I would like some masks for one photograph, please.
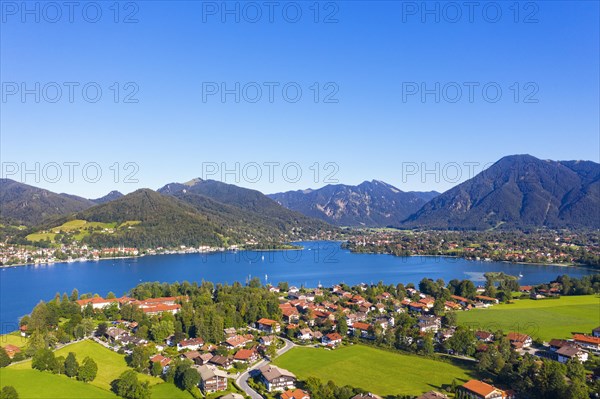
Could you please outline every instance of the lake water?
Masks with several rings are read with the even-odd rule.
[[[210,254],[183,254],[152,256],[126,259],[62,263],[50,265],[23,266],[0,269],[0,332],[16,330],[18,318],[30,312],[38,301],[52,299],[57,292],[70,294],[74,287],[81,293],[97,293],[104,296],[110,291],[120,296],[141,282],[150,281],[171,282],[187,280],[191,282],[204,280],[219,283],[245,282],[248,277],[259,277],[263,283],[267,281],[274,284],[280,281],[287,281],[292,285],[314,287],[320,283],[326,286],[342,282],[351,285],[361,283],[412,283],[417,284],[424,277],[435,279],[442,278],[446,282],[452,279],[472,279],[476,284],[484,282],[483,273],[491,271],[501,271],[513,275],[523,275],[520,281],[521,285],[537,284],[553,280],[560,274],[568,274],[578,278],[595,272],[591,269],[553,266],[523,265],[497,262],[469,261],[457,258],[437,257],[398,257],[376,254],[353,254],[341,248],[338,242],[303,242],[304,249],[296,251],[275,251],[269,252],[245,251]]]

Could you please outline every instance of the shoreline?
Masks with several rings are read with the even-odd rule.
[[[9,265],[1,265],[0,270],[11,268],[31,266],[48,266],[56,264],[91,262],[97,262],[106,260],[129,259],[133,259],[148,256],[177,255],[192,255],[194,254],[209,255],[226,252],[267,252],[290,251],[302,251],[307,249],[303,246],[299,248],[265,249],[229,249],[222,251],[199,252],[181,253],[161,253],[134,255],[130,256],[104,257],[97,259],[90,259],[82,260],[46,262],[34,263],[24,263]],[[545,263],[523,262],[517,262],[505,260],[496,260],[489,262],[494,262],[520,265],[541,266],[548,266],[568,268],[574,268],[600,272],[600,269],[588,265],[569,263]],[[487,263],[488,261],[471,259],[453,255],[439,255],[425,254],[403,255],[395,255],[390,253],[374,252],[354,252],[348,249],[352,255],[387,255],[399,258],[426,257],[441,258],[462,259],[466,261],[480,262]],[[319,240],[308,240],[302,242],[319,242]],[[336,242],[340,243],[345,241],[333,241],[327,240],[324,242]]]

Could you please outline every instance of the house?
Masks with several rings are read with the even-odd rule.
[[[381,397],[377,395],[373,394],[369,392],[370,393],[362,394],[358,394],[352,397],[351,399],[381,399]]]
[[[296,380],[296,376],[287,370],[269,364],[260,368],[260,380],[264,383],[266,387],[269,392],[285,390],[295,388]]]
[[[475,298],[481,302],[485,303],[486,304],[498,304],[499,302],[499,300],[495,298],[487,296],[481,295],[477,295]]]
[[[197,351],[187,351],[189,352],[185,352],[182,356],[182,359],[185,359],[190,360],[196,364],[200,365],[205,364],[200,360],[201,353]]]
[[[236,393],[229,393],[229,394],[222,396],[218,399],[244,399],[244,396],[241,395]]]
[[[600,327],[598,327],[592,330],[592,336],[598,338],[600,337]]]
[[[256,328],[261,331],[271,334],[280,332],[280,324],[276,321],[264,318],[262,318],[256,322]]]
[[[3,347],[3,348],[7,354],[10,359],[14,359],[12,358],[17,354],[21,352],[21,350],[20,348],[16,346],[11,344],[7,344],[7,345]]]
[[[150,360],[153,363],[158,363],[160,364],[162,368],[162,372],[164,373],[168,370],[169,364],[170,364],[172,360],[159,354],[156,355],[151,357]]]
[[[362,322],[355,322],[352,326],[351,328],[354,336],[359,336],[362,338],[371,338],[371,335],[370,330],[372,330],[372,326],[369,324]]]
[[[264,336],[259,339],[259,343],[265,346],[269,346],[275,342],[276,342],[277,339],[276,336],[272,335],[267,335],[269,336]]]
[[[579,347],[575,345],[565,345],[556,351],[558,358],[557,360],[561,363],[567,363],[570,359],[575,359],[581,363],[582,363],[588,360],[588,353]]]
[[[506,392],[491,385],[481,381],[475,380],[471,380],[463,385],[457,388],[457,392],[456,399],[502,399],[507,398]]]
[[[205,354],[201,354],[195,361],[200,365],[208,364],[212,358],[213,356],[213,354],[209,353],[203,353]]]
[[[22,337],[26,337],[28,333],[28,325],[24,324],[26,325],[22,325],[19,327],[20,333],[20,334]]]
[[[231,368],[232,364],[233,364],[233,360],[231,357],[227,356],[216,355],[211,357],[209,361],[210,364],[227,369]]]
[[[311,398],[309,394],[305,391],[300,389],[297,389],[293,390],[288,390],[281,393],[280,398],[283,399],[309,399]]]
[[[551,352],[555,352],[561,348],[565,346],[568,346],[574,344],[571,342],[566,340],[558,339],[553,339],[549,341],[549,348]]]
[[[412,302],[408,305],[408,309],[415,312],[423,312],[428,310],[428,308],[425,304],[418,302]]]
[[[336,333],[330,333],[322,337],[322,342],[324,345],[331,346],[336,346],[342,343],[342,337],[339,333],[335,332]]]
[[[441,327],[441,318],[433,315],[423,315],[419,317],[417,326],[421,332],[432,332],[436,333]]]
[[[475,334],[476,339],[482,342],[491,342],[494,340],[494,336],[492,333],[485,331],[476,331]]]
[[[235,336],[237,333],[236,329],[233,327],[228,327],[230,328],[225,328],[224,331],[225,336],[228,338]]]
[[[282,310],[283,320],[287,323],[296,323],[299,321],[300,317],[299,313],[297,308],[293,306],[289,303],[288,303],[280,305],[281,312]]]
[[[242,347],[247,343],[251,341],[252,341],[253,337],[252,335],[238,335],[231,337],[226,340],[226,344],[232,348],[235,348]]]
[[[462,306],[465,307],[470,303],[470,300],[464,297],[459,296],[455,295],[451,295],[452,300],[453,299]]]
[[[178,313],[181,309],[181,305],[177,304],[156,304],[158,305],[140,307],[145,314],[150,316],[155,315],[159,315],[163,313],[170,313],[174,315]]]
[[[204,346],[204,340],[201,338],[190,338],[192,339],[188,339],[180,341],[177,345],[177,347],[178,351],[185,350],[190,350],[195,351],[199,349],[203,344]]]
[[[228,385],[227,378],[227,373],[210,366],[206,365],[200,366],[193,366],[198,372],[200,376],[200,388],[205,394],[217,392],[226,390]]]
[[[575,334],[573,337],[574,342],[579,345],[584,349],[589,350],[593,352],[600,352],[600,338],[581,334]]]
[[[106,335],[109,340],[113,342],[120,341],[121,341],[124,336],[128,336],[129,334],[127,331],[117,327],[109,327],[106,331],[105,335]]]
[[[233,361],[235,362],[248,363],[252,363],[258,360],[258,354],[256,350],[254,349],[240,349],[234,356]]]
[[[303,328],[297,332],[296,337],[301,340],[307,341],[312,339],[313,337],[313,333],[311,329],[309,328]]]
[[[519,349],[530,347],[532,343],[533,342],[531,337],[525,334],[523,334],[515,332],[510,332],[506,335],[511,344],[514,348]]]
[[[430,391],[416,398],[417,399],[448,399],[448,396],[445,395],[436,391]]]

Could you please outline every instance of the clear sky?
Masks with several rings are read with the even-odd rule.
[[[461,2],[358,2],[213,2],[197,1],[77,2],[72,10],[64,2],[3,2],[0,47],[2,92],[1,139],[2,176],[58,191],[96,198],[115,188],[126,193],[141,187],[157,188],[169,182],[208,177],[260,190],[266,193],[322,186],[329,182],[357,184],[364,180],[381,179],[403,190],[446,190],[490,162],[509,154],[528,153],[543,159],[574,159],[599,160],[599,10],[598,1],[479,2],[471,9]],[[238,171],[222,176],[223,169],[234,170]]]

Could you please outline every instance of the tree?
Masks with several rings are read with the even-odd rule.
[[[0,392],[0,399],[19,399],[19,396],[16,390],[13,386],[4,386]]]
[[[136,373],[132,370],[128,370],[121,374],[119,378],[112,383],[113,391],[118,395],[126,399],[150,399],[151,393],[148,382],[141,383],[138,379]]]
[[[78,300],[79,298],[79,293],[77,289],[75,287],[71,293],[70,300],[73,301],[73,302]]]
[[[11,360],[4,348],[0,347],[0,367],[4,367],[8,366],[11,362]]]
[[[103,323],[99,323],[97,328],[96,331],[96,336],[101,337],[105,335],[107,331],[108,327],[107,323],[105,322],[101,322]]]
[[[345,315],[341,315],[337,320],[337,327],[338,331],[342,337],[345,337],[347,335],[348,331],[348,327]]]
[[[184,371],[182,378],[182,382],[183,388],[191,392],[199,383],[200,381],[200,375],[195,369],[189,368]]]
[[[61,375],[65,374],[65,360],[66,360],[64,356],[60,356],[56,357],[56,367],[55,374],[57,374]]]
[[[66,374],[69,378],[76,377],[78,373],[79,365],[76,359],[76,357],[75,353],[71,352],[70,351],[66,358],[65,363],[65,376]]]
[[[150,332],[152,339],[156,342],[162,342],[168,337],[173,334],[175,329],[172,321],[163,320],[156,324],[151,327]]]
[[[129,366],[135,369],[140,372],[146,371],[150,365],[149,357],[151,356],[151,349],[148,347],[140,346],[136,346],[133,350],[131,355],[129,358]]]
[[[157,377],[161,375],[163,370],[163,368],[160,363],[161,362],[153,362],[152,364],[151,371],[151,375]]]
[[[435,349],[434,346],[433,342],[433,338],[431,334],[428,334],[424,337],[423,342],[423,353],[426,355],[431,355],[433,354]]]
[[[55,365],[56,361],[54,353],[49,349],[45,348],[37,351],[33,357],[32,362],[32,368],[42,371],[51,370],[55,369]]]
[[[78,371],[77,378],[79,380],[87,383],[92,381],[96,378],[98,367],[95,361],[91,357],[86,357],[83,362]]]

